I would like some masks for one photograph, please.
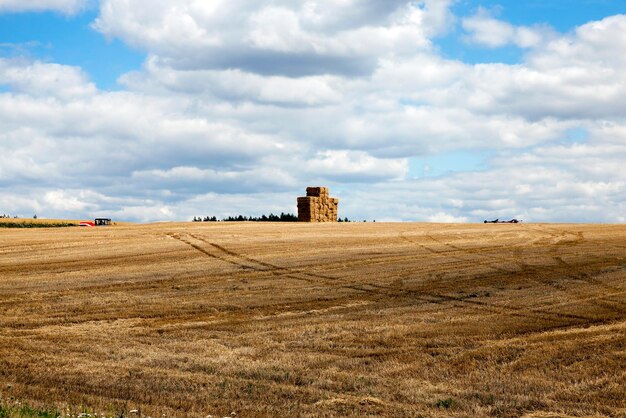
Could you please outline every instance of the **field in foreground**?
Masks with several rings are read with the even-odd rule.
[[[507,417],[626,416],[626,226],[592,225],[276,224],[191,223],[38,230],[0,230],[0,400],[18,399],[35,406],[80,409],[110,415],[138,410],[142,416],[224,416],[236,411],[237,416],[502,416]]]

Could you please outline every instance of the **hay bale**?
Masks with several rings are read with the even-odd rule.
[[[301,222],[337,222],[338,212],[338,206],[339,200],[336,198],[330,198],[328,188],[324,187],[306,187],[307,197],[297,197],[298,211],[298,220]]]

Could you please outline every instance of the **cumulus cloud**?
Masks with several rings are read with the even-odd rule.
[[[321,152],[311,159],[306,162],[305,169],[310,178],[319,178],[323,180],[330,180],[356,183],[363,182],[367,183],[378,180],[385,180],[402,179],[408,174],[408,161],[405,159],[384,159],[376,158],[362,151],[356,151],[334,150]]]
[[[486,9],[480,8],[476,14],[472,16],[464,18],[462,21],[463,30],[467,31],[466,41],[491,48],[497,48],[512,44],[522,48],[533,48],[539,46],[549,38],[555,35],[551,27],[538,25],[533,27],[523,26],[515,26],[507,22],[497,19]]]
[[[409,221],[415,219],[434,222],[481,222],[486,219],[518,218],[528,222],[590,222],[619,222],[626,207],[626,180],[618,172],[609,177],[592,179],[587,177],[585,172],[561,165],[552,165],[550,157],[543,159],[540,149],[533,153],[533,162],[516,161],[512,164],[497,165],[489,170],[459,173],[437,178],[428,178],[370,186],[366,191],[353,190],[345,200],[349,211],[357,212],[359,203],[368,199],[369,205],[359,210],[360,218],[380,220],[384,219]],[[594,163],[593,159],[579,158],[576,164]]]
[[[530,63],[540,69],[545,69],[568,66],[585,67],[598,70],[604,68],[613,68],[626,64],[626,57],[617,51],[623,51],[626,46],[626,14],[608,17],[604,19],[587,23],[576,28],[572,33],[552,39],[549,43],[530,55]]]
[[[471,64],[442,57],[433,43],[436,36],[446,33],[454,22],[449,1],[368,1],[364,0],[291,2],[170,0],[143,1],[103,0],[95,28],[108,37],[117,38],[148,53],[143,68],[120,77],[122,92],[99,91],[80,68],[36,61],[0,59],[0,83],[7,91],[0,93],[0,183],[2,212],[83,217],[86,212],[133,220],[186,219],[199,215],[255,214],[295,210],[295,198],[310,183],[327,184],[341,200],[341,216],[382,220],[473,221],[496,217],[543,221],[561,220],[623,222],[626,176],[622,162],[626,157],[626,122],[624,61],[626,16],[615,16],[581,26],[566,35],[541,27],[517,27],[482,12],[461,22],[473,41],[491,47],[514,44],[527,49],[519,64]],[[411,171],[411,158],[466,150],[488,151],[489,158],[481,169],[422,178]],[[584,138],[571,140],[572,131],[585,131]]]
[[[0,58],[0,83],[10,86],[14,91],[26,93],[32,96],[69,98],[92,95],[97,90],[81,69],[52,63],[32,62],[16,59],[6,59]]]
[[[124,0],[104,0],[101,5],[101,14],[92,26],[107,36],[118,38],[158,56],[162,62],[176,69],[226,69],[237,68],[247,72],[270,75],[297,76],[327,74],[366,75],[372,72],[380,55],[395,54],[411,55],[414,51],[431,47],[430,36],[446,30],[451,20],[448,6],[452,1],[427,1],[409,2],[397,0],[380,2],[366,0],[299,2],[277,1],[270,4],[260,1],[238,2],[186,0],[175,2],[163,0],[146,2],[138,1],[130,3]]]
[[[55,11],[69,15],[74,14],[86,7],[90,0],[0,0],[0,13],[29,12],[34,11],[38,12],[43,11]]]
[[[195,95],[201,94],[213,96],[217,99],[231,101],[251,101],[262,104],[270,104],[280,106],[315,106],[338,103],[342,100],[341,93],[336,86],[343,81],[334,76],[315,76],[292,78],[280,76],[264,76],[235,69],[218,71],[214,70],[182,71],[176,71],[168,67],[161,67],[158,59],[152,58],[146,62],[144,71],[126,74],[120,80],[121,84],[135,90],[156,91],[165,89],[172,92]]]

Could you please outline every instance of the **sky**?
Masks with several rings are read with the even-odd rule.
[[[101,217],[140,222],[189,220],[196,216],[255,215],[296,211],[296,197],[303,195],[307,186],[324,185],[340,200],[339,216],[357,220],[438,222],[481,222],[485,219],[517,218],[529,222],[583,222],[626,223],[626,9],[626,0],[505,0],[323,0],[298,2],[279,0],[0,0],[0,214],[28,217],[86,219]]]

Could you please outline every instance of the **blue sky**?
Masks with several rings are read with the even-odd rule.
[[[231,2],[83,0],[0,0],[0,101],[5,157],[0,159],[1,188],[0,211],[24,215],[86,217],[109,215],[126,220],[182,220],[198,215],[294,211],[295,196],[307,185],[321,183],[335,188],[342,199],[342,216],[372,219],[469,222],[494,215],[540,221],[624,222],[625,174],[620,162],[625,153],[626,112],[621,99],[626,83],[621,75],[626,44],[626,1],[386,1]],[[371,189],[386,197],[373,205],[363,205]],[[505,193],[498,186],[503,178],[516,186]]]
[[[101,89],[118,89],[117,78],[129,71],[140,69],[143,61],[146,57],[146,51],[130,47],[118,39],[107,39],[90,26],[98,15],[98,10],[92,6],[74,15],[68,15],[53,11],[29,12],[16,12],[0,14],[0,57],[27,56],[51,62],[82,67]],[[461,0],[453,3],[452,10],[459,17],[471,15],[479,8],[488,9],[501,19],[517,25],[547,24],[559,31],[565,33],[584,23],[617,14],[626,13],[626,1],[614,0],[581,0],[573,2],[562,0],[501,1],[495,0],[475,1]],[[433,40],[445,56],[473,63],[486,62],[499,62],[516,63],[522,59],[523,51],[516,47],[490,48],[470,45],[462,41],[462,29],[456,27],[446,36],[438,37]]]
[[[625,1],[605,0],[577,0],[573,1],[559,0],[544,0],[508,1],[489,0],[483,1],[467,1],[461,0],[452,8],[457,15],[462,16],[472,14],[478,6],[496,11],[500,18],[515,25],[523,25],[547,23],[559,31],[566,32],[577,26],[596,20],[600,20],[608,16],[624,13],[626,6]]]
[[[108,40],[89,26],[97,16],[97,10],[87,10],[74,16],[67,16],[53,12],[41,12],[0,14],[0,55],[6,57],[15,57],[24,56],[50,62],[81,67],[100,88],[106,90],[119,88],[117,81],[118,77],[126,72],[140,68],[146,55],[143,51],[133,50],[118,39]]]
[[[612,15],[626,13],[626,1],[600,0],[580,0],[576,1],[554,0],[502,1],[495,0],[485,1],[470,1],[462,0],[455,3],[452,9],[457,16],[466,16],[474,14],[479,7],[490,11],[498,18],[516,25],[548,25],[560,32],[566,33],[571,31],[578,26],[594,20],[599,20]],[[486,48],[479,46],[474,46],[461,41],[462,36],[461,29],[456,29],[448,37],[436,40],[443,53],[448,57],[473,63],[488,62],[505,62],[511,64],[520,62],[523,58],[524,50],[513,46],[498,48]]]

